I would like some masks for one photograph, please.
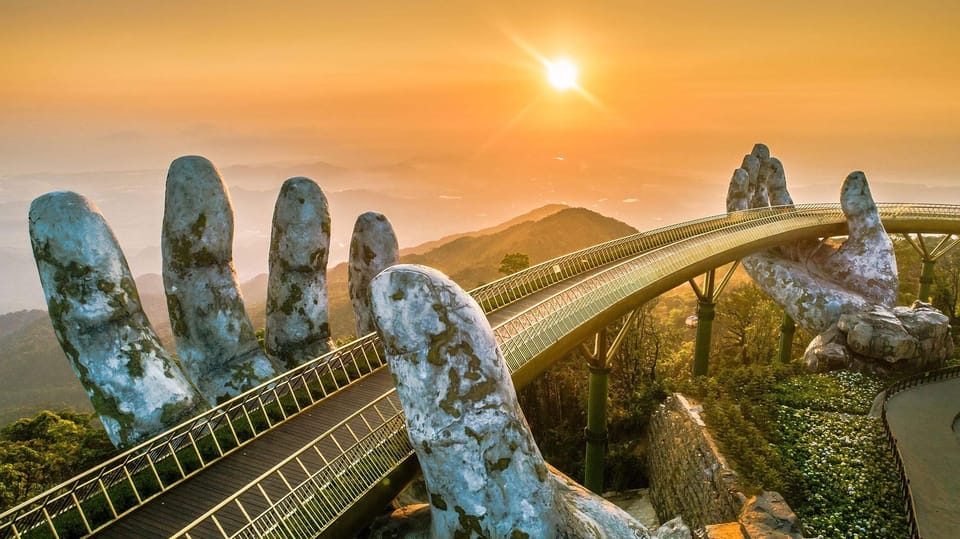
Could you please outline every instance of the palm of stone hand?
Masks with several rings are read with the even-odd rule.
[[[841,189],[840,201],[842,210],[847,219],[849,235],[845,241],[800,241],[751,255],[743,259],[743,265],[752,278],[803,327],[813,333],[821,333],[838,320],[841,314],[861,311],[871,305],[891,308],[895,305],[898,287],[897,267],[892,243],[884,230],[864,174],[858,171],[847,176]],[[732,176],[727,197],[727,211],[731,212],[774,206],[788,206],[794,204],[787,190],[783,167],[779,160],[771,156],[765,145],[757,144]]]

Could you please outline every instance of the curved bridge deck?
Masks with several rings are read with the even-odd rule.
[[[27,502],[0,517],[0,537],[48,536],[56,521],[82,519],[85,529],[107,536],[280,537],[346,536],[369,518],[370,511],[383,506],[417,470],[403,425],[403,415],[372,334],[281,376]],[[846,223],[837,203],[763,209],[707,218],[616,240],[544,263],[471,292],[486,311],[516,384],[521,388],[580,342],[644,302],[704,272],[756,251],[794,240],[846,234]],[[960,205],[880,204],[880,215],[888,232],[960,234]],[[88,521],[86,507],[98,498],[108,503],[112,524]],[[132,486],[137,501],[116,507],[109,492]],[[160,492],[139,494],[134,476],[155,477]],[[177,454],[193,450],[200,467],[183,467]],[[175,463],[174,480],[164,481],[158,467]],[[211,457],[203,457],[203,441],[217,445]],[[296,397],[311,385],[320,387],[320,393]],[[248,425],[253,437],[236,435]],[[221,448],[220,435],[225,433],[229,442]],[[259,413],[262,425],[250,419]],[[329,392],[321,381],[335,385]],[[283,418],[271,420],[268,411]]]
[[[896,394],[887,401],[887,420],[901,454],[906,474],[909,477],[920,534],[925,539],[952,539],[960,535],[960,434],[953,430],[954,421],[960,416],[960,378],[953,378],[916,387]]]
[[[230,454],[164,494],[97,533],[96,537],[165,537],[185,527],[271,469],[274,465],[307,445],[321,433],[326,432],[346,420],[358,410],[395,387],[387,367],[380,368],[267,432],[238,451]],[[603,268],[590,271],[543,289],[488,315],[491,326],[496,326],[561,290],[591,277]],[[197,537],[226,534],[231,535],[248,523],[238,508],[218,513],[221,531],[211,522],[190,531],[191,535]],[[381,417],[367,417],[367,423],[357,417],[347,423],[358,436],[366,435],[385,424]],[[290,491],[280,478],[262,484],[270,499],[279,499]],[[268,508],[263,496],[253,495],[246,498],[244,506],[248,513],[258,514]],[[285,477],[288,481],[299,483],[306,479],[306,474],[297,465],[287,466]],[[339,450],[331,439],[324,441],[326,455],[334,455]]]

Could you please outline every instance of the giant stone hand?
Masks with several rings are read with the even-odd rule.
[[[387,269],[372,280],[370,293],[373,313],[404,410],[408,434],[422,468],[431,503],[376,531],[372,537],[490,537],[507,538],[596,537],[638,538],[651,536],[644,527],[623,511],[549,468],[540,453],[519,406],[510,374],[483,311],[471,297],[442,273],[421,266],[399,265]],[[657,533],[659,537],[690,537],[687,529],[674,521]]]
[[[32,203],[29,216],[31,241],[50,315],[58,339],[115,446],[128,448],[278,375],[283,369],[259,348],[240,293],[232,260],[233,212],[227,189],[214,165],[202,157],[189,156],[173,161],[167,179],[162,241],[164,286],[179,362],[161,346],[141,306],[134,280],[112,231],[93,203],[77,193],[59,192],[41,196]],[[276,306],[267,318],[282,325],[269,336],[278,361],[288,367],[307,361],[327,348],[325,264],[330,230],[325,201],[319,188],[310,179],[298,178],[287,182],[276,205],[275,241],[271,252],[271,286],[267,300]]]
[[[818,335],[804,357],[809,367],[816,369],[847,367],[869,370],[885,370],[902,361],[897,367],[908,369],[922,368],[948,357],[952,349],[946,317],[926,305],[916,305],[911,309],[895,307],[899,283],[893,244],[882,225],[865,176],[861,171],[848,174],[841,188],[840,201],[850,234],[843,240],[830,239],[798,241],[744,257],[742,263],[749,275],[804,329]],[[727,212],[776,206],[791,206],[793,201],[787,190],[784,170],[779,160],[771,156],[766,145],[757,144],[732,176],[727,197]]]

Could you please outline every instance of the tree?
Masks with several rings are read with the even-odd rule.
[[[715,353],[721,366],[734,366],[767,363],[776,355],[779,345],[779,333],[783,310],[777,305],[755,284],[748,283],[729,290],[721,296],[717,310],[718,325],[721,332],[719,347],[715,348]]]
[[[530,266],[529,258],[527,254],[516,252],[518,253],[507,253],[501,261],[498,271],[505,275],[513,274]]]
[[[92,415],[67,411],[53,412],[44,410],[32,418],[23,418],[0,429],[0,511],[38,494],[114,455],[116,451],[103,430],[92,428]]]
[[[955,247],[938,260],[934,275],[934,282],[932,288],[932,304],[950,318],[951,324],[955,324],[960,317],[960,247]]]

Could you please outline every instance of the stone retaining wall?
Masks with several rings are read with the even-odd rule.
[[[706,429],[699,413],[701,407],[692,405],[683,395],[677,393],[669,397],[651,419],[649,459],[648,463],[651,501],[662,521],[680,514],[691,529],[703,528],[707,525],[736,521],[747,498],[740,492],[737,476],[726,463]]]
[[[726,463],[700,417],[701,407],[693,404],[681,394],[675,393],[665,401],[651,419],[648,467],[650,486],[650,499],[660,519],[664,520],[680,515],[696,536],[713,539],[750,538],[800,538],[800,527],[795,515],[777,492],[765,492],[748,499],[742,491],[737,475]]]

